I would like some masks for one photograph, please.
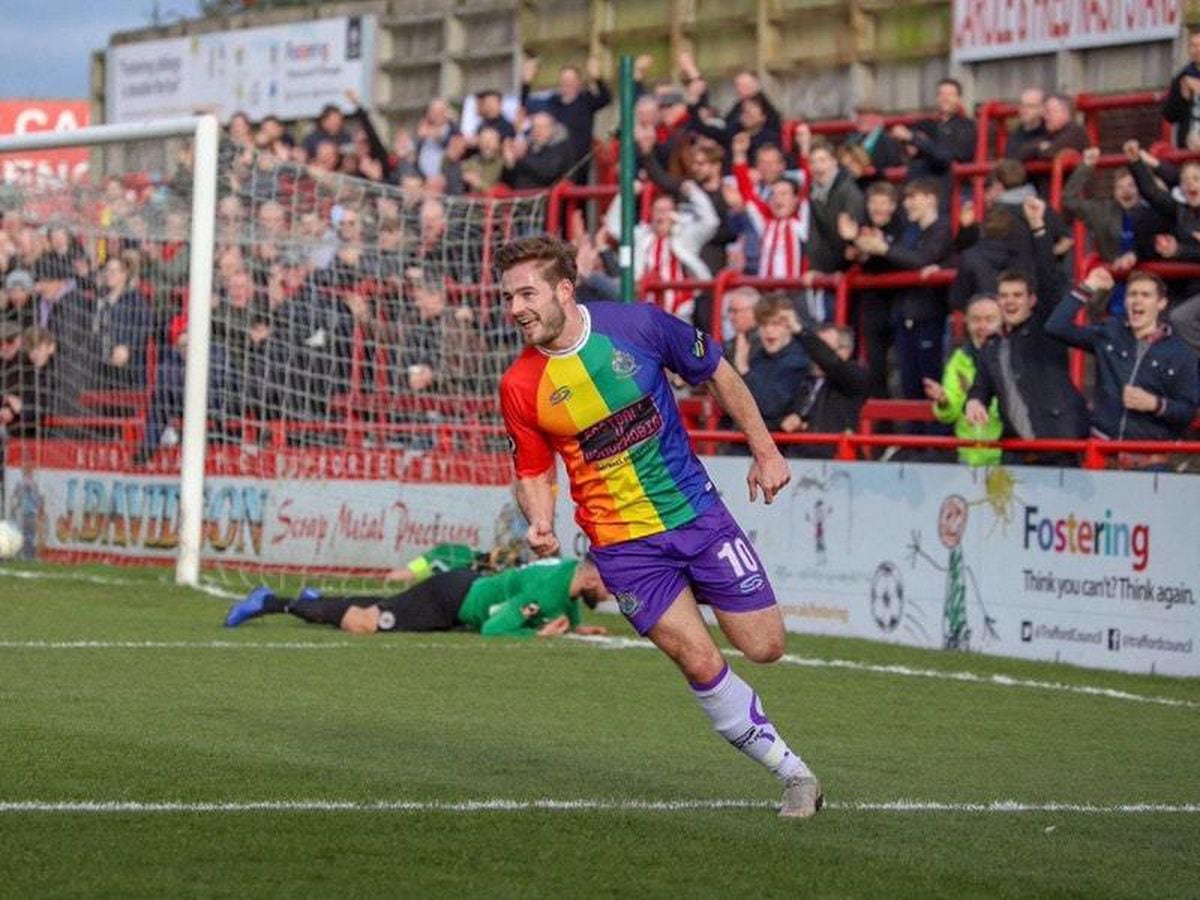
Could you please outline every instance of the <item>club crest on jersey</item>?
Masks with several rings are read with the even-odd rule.
[[[696,358],[701,359],[705,356],[707,349],[707,341],[708,337],[706,333],[699,329],[696,329],[696,338],[692,350],[693,354]]]
[[[616,599],[620,612],[627,617],[632,616],[640,609],[641,603],[635,595],[629,592],[621,592],[616,595]]]
[[[562,386],[557,389],[550,395],[549,400],[550,405],[555,406],[570,399],[572,392],[569,386]]]
[[[636,373],[638,369],[638,362],[628,353],[621,350],[616,350],[613,354],[611,362],[612,371],[617,375],[623,377],[629,377]]]

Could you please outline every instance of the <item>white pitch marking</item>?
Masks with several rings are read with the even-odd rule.
[[[536,811],[665,812],[738,809],[774,809],[778,804],[767,800],[733,799],[630,800],[610,799],[541,799],[530,800],[492,799],[453,801],[411,801],[285,800],[192,802],[184,801],[0,801],[0,813],[52,813],[75,814],[299,812],[335,812],[460,813]],[[1005,800],[978,803],[899,800],[895,801],[852,801],[828,803],[826,809],[837,812],[1014,814],[1023,813],[1066,813],[1095,815],[1200,814],[1200,803],[1169,804],[1153,803],[1131,803],[1111,805],[1049,801],[1040,803]]]
[[[1019,678],[1002,674],[982,675],[967,671],[953,671],[929,669],[918,669],[900,665],[873,664],[841,659],[823,659],[784,654],[776,663],[809,668],[831,668],[915,678],[925,678],[966,683],[1054,691],[1126,701],[1186,708],[1200,708],[1200,702],[1181,699],[1133,693],[1116,689]],[[609,649],[653,649],[654,645],[649,640],[620,637],[566,635],[571,640],[589,643]],[[739,650],[726,648],[722,651],[726,656],[737,657],[744,656]]]
[[[829,660],[785,654],[778,660],[779,664],[810,668],[827,668],[964,683],[1060,692],[1122,701],[1191,709],[1200,708],[1200,702],[1168,697],[1145,695],[1110,688],[1023,679],[1001,674],[981,675],[967,671],[948,671],[912,668],[898,665],[883,665],[836,659]],[[213,650],[240,649],[282,650],[326,650],[368,646],[365,642],[333,641],[285,641],[281,642],[219,641],[198,642],[116,641],[0,641],[0,649],[57,650],[156,649]],[[406,641],[373,641],[371,646],[392,647],[404,650],[444,650],[516,648],[515,642],[482,642],[469,644],[426,642],[419,643]],[[648,640],[606,636],[568,636],[569,640],[609,649],[653,649],[654,645]],[[726,656],[741,657],[740,650],[725,649]]]

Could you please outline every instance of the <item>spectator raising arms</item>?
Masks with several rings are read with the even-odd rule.
[[[538,112],[531,115],[529,137],[510,139],[503,141],[504,182],[514,189],[529,189],[550,187],[565,175],[572,165],[572,149],[565,129],[549,112]]]
[[[1093,432],[1101,437],[1115,439],[1170,440],[1181,439],[1189,428],[1200,400],[1198,356],[1160,319],[1167,306],[1167,289],[1160,276],[1144,271],[1134,271],[1127,278],[1124,320],[1113,316],[1091,326],[1079,326],[1073,323],[1080,304],[1087,304],[1094,293],[1111,290],[1114,282],[1110,272],[1096,267],[1076,289],[1061,300],[1045,324],[1048,334],[1095,355],[1097,380],[1091,419]],[[1165,457],[1155,454],[1129,462],[1143,466],[1165,466]]]
[[[685,83],[689,117],[688,128],[692,131],[717,142],[729,153],[733,153],[735,137],[745,133],[750,141],[745,150],[749,160],[753,164],[761,148],[766,145],[780,146],[782,142],[779,114],[762,91],[756,76],[748,72],[739,73],[735,82],[739,95],[739,100],[724,119],[712,117],[708,101],[708,86],[689,56],[685,54],[680,57]]]
[[[536,57],[526,58],[522,71],[521,99],[528,113],[545,111],[565,127],[569,150],[566,168],[572,169],[573,180],[579,184],[587,184],[589,166],[584,164],[592,150],[595,114],[611,102],[612,96],[601,76],[600,61],[592,56],[587,61],[587,81],[585,86],[583,75],[577,66],[567,65],[560,68],[557,91],[532,93],[531,84],[540,66]]]
[[[1080,165],[1073,171],[1064,188],[1063,201],[1066,210],[1084,221],[1097,252],[1103,260],[1118,270],[1127,271],[1140,259],[1154,258],[1155,234],[1173,231],[1174,216],[1165,221],[1140,195],[1131,169],[1121,168],[1113,171],[1111,195],[1101,198],[1087,198],[1084,191],[1095,174],[1100,149],[1092,146],[1083,152]]]
[[[1175,145],[1182,149],[1194,149],[1200,146],[1200,30],[1190,30],[1187,44],[1189,61],[1173,79],[1162,107],[1162,116],[1175,125]]]
[[[682,183],[681,191],[688,201],[678,206],[673,196],[666,194],[656,197],[652,205],[650,223],[637,223],[634,229],[634,277],[640,282],[649,275],[661,281],[675,281],[686,278],[709,279],[713,274],[701,258],[701,250],[718,228],[719,220],[708,195],[692,181]],[[696,293],[690,289],[668,289],[659,294],[658,305],[666,311],[688,322],[693,320]],[[609,205],[605,218],[605,228],[611,237],[619,237],[621,228],[620,196]]]
[[[758,274],[763,277],[798,279],[806,269],[803,253],[804,243],[809,237],[809,205],[801,199],[800,186],[790,177],[782,177],[771,186],[770,199],[765,203],[757,194],[749,173],[748,156],[751,139],[744,131],[735,137],[733,143],[734,173],[747,215],[760,240]]]
[[[858,431],[861,408],[868,395],[869,384],[866,371],[853,360],[854,336],[852,329],[832,324],[818,325],[815,330],[804,327],[799,318],[793,315],[792,325],[797,339],[811,360],[810,376],[794,399],[791,412],[783,418],[779,427],[786,432],[795,432],[839,434]],[[833,444],[792,445],[789,455],[813,458],[833,458],[836,448]]]

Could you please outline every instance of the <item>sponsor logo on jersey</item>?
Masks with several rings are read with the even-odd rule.
[[[572,395],[572,390],[567,386],[561,386],[550,395],[549,400],[550,405],[555,406],[570,399]]]
[[[620,350],[616,350],[612,357],[611,363],[612,371],[617,375],[623,377],[629,377],[636,373],[639,367],[637,361],[627,352]]]
[[[641,608],[641,603],[635,595],[630,592],[621,592],[616,595],[616,599],[620,612],[627,617],[633,616]]]
[[[579,445],[585,461],[591,463],[609,459],[625,452],[660,433],[663,423],[662,418],[650,396],[646,396],[581,431],[578,436]]]
[[[708,335],[700,329],[696,329],[696,338],[692,350],[693,354],[696,358],[701,359],[706,355],[707,347]]]

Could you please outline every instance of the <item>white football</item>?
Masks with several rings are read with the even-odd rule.
[[[0,520],[0,559],[7,559],[15,556],[21,551],[24,541],[21,530],[14,524],[9,521]]]

